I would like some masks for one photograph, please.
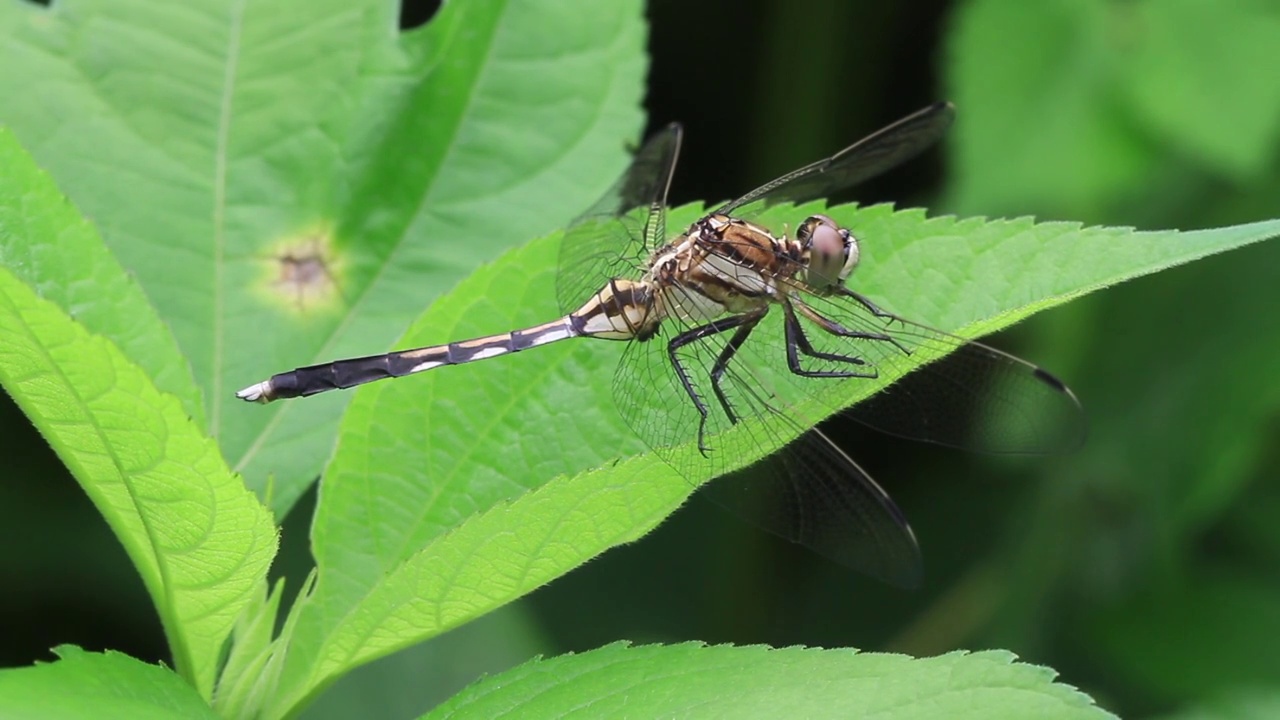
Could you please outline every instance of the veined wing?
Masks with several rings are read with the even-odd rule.
[[[824,407],[823,416],[840,411],[872,428],[895,436],[980,452],[1002,454],[1040,454],[1072,451],[1082,445],[1086,425],[1082,408],[1070,390],[1050,373],[1011,354],[888,313],[860,294],[843,287],[820,293],[793,279],[800,269],[777,257],[775,281],[786,288],[787,301],[775,309],[772,357],[761,357],[760,350],[741,354],[748,363],[759,362],[756,375],[768,375],[783,405],[806,404]],[[892,383],[874,395],[866,396],[873,378]],[[719,254],[726,258],[743,254],[726,249]]]
[[[1065,386],[1043,370],[998,350],[889,315],[879,316],[855,296],[825,297],[814,295],[795,299],[749,321],[735,316],[696,328],[669,316],[657,338],[629,344],[614,380],[615,401],[629,425],[655,452],[693,482],[724,475],[703,488],[708,497],[766,529],[846,565],[896,585],[910,586],[919,580],[920,564],[914,537],[901,512],[866,472],[824,436],[806,430],[868,393],[876,376],[893,384],[846,412],[875,429],[913,439],[987,452],[1021,453],[1066,451],[1083,441],[1084,417],[1077,400]],[[668,350],[672,339],[695,337]]]
[[[793,294],[795,323],[791,337],[802,338],[807,347],[796,354],[807,372],[839,372],[851,369],[890,380],[892,384],[846,411],[847,415],[872,428],[895,436],[985,453],[1014,454],[1063,453],[1079,448],[1086,433],[1085,415],[1077,399],[1065,384],[1042,368],[997,349],[873,309],[874,304],[847,289],[836,296]],[[838,404],[849,401],[848,395],[839,393],[819,395]],[[853,358],[860,365],[836,358]]]
[[[774,534],[803,545],[839,563],[898,586],[914,587],[920,579],[920,557],[915,538],[901,511],[861,467],[812,426],[820,417],[800,415],[791,381],[774,382],[772,365],[786,366],[774,334],[782,328],[767,326],[781,314],[773,311],[759,320],[722,374],[718,392],[709,373],[745,325],[713,333],[668,352],[670,340],[695,328],[669,317],[656,338],[628,345],[614,378],[615,403],[630,426],[663,459],[696,484],[709,477],[716,478],[701,488],[708,498]],[[689,387],[673,369],[672,356],[680,363]],[[707,409],[705,425],[691,394]],[[705,453],[697,448],[700,431],[705,443]]]
[[[634,277],[643,272],[650,253],[665,242],[665,202],[681,147],[682,129],[680,124],[672,123],[650,137],[634,156],[628,168],[599,201],[572,222],[565,231],[560,250],[557,280],[557,297],[561,310],[567,314],[575,310],[611,278]]]
[[[824,198],[869,179],[918,155],[940,139],[954,119],[954,106],[943,101],[920,110],[858,141],[830,157],[810,164],[782,176],[719,208],[715,212],[749,220],[770,206],[782,203],[799,203]]]

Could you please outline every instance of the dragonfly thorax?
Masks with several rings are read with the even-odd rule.
[[[758,310],[779,298],[779,278],[788,278],[797,266],[799,249],[775,237],[760,225],[714,213],[694,223],[687,232],[654,254],[646,279],[654,286],[660,316],[677,318],[684,323],[706,323],[727,314],[742,314]]]

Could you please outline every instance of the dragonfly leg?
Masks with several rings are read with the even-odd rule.
[[[754,329],[764,314],[763,310],[743,317],[749,318],[738,329],[721,352],[712,369],[710,375],[713,389],[724,412],[732,424],[736,424],[739,419],[721,385],[721,379],[732,359]]]
[[[789,301],[783,303],[785,318],[785,332],[787,360],[790,371],[798,376],[821,378],[846,378],[855,377],[873,379],[879,375],[874,367],[865,370],[809,370],[802,367],[799,356],[801,353],[810,357],[857,366],[863,366],[867,363],[859,357],[819,351],[813,348],[792,306]]]
[[[682,332],[668,343],[668,354],[678,379],[700,416],[698,435],[698,445],[700,453],[706,456],[709,450],[704,441],[706,424],[709,414],[709,409],[697,390],[686,368],[678,355],[679,350],[689,344],[731,330],[738,329],[713,369],[713,387],[718,399],[732,422],[736,422],[736,417],[719,386],[717,370],[722,373],[732,355],[746,338],[750,330],[765,312],[761,311],[725,318]]]
[[[878,318],[890,321],[897,321],[901,324],[902,318],[894,314],[882,309],[867,297],[843,286],[840,294],[854,300],[860,304],[872,314]],[[904,347],[893,338],[887,338],[905,354],[910,355],[910,350]]]
[[[812,321],[820,328],[826,332],[837,336],[855,339],[861,339],[891,343],[905,355],[910,355],[911,351],[891,335],[884,333],[850,329],[833,320],[824,316],[796,297],[791,297],[787,301],[794,305],[799,312]],[[865,306],[868,311],[877,317],[890,320],[901,320],[897,316],[879,309],[868,299],[852,291],[846,290],[843,292]]]
[[[870,312],[877,317],[887,319],[897,319],[897,316],[878,307],[875,303],[865,296],[843,286],[838,294],[855,300]]]

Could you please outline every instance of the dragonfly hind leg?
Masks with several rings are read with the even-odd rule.
[[[678,355],[678,351],[687,345],[730,330],[737,330],[721,352],[711,371],[711,382],[719,404],[732,424],[737,424],[738,418],[720,385],[720,380],[730,361],[767,309],[726,318],[680,333],[668,343],[668,354],[679,381],[700,415],[698,434],[698,450],[705,458],[710,450],[705,443],[705,430],[710,411],[691,380],[688,372]]]

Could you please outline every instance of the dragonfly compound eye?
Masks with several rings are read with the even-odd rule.
[[[814,215],[809,218],[798,228],[797,237],[809,251],[806,281],[815,288],[831,287],[844,280],[857,262],[857,246],[849,232],[839,226],[829,217],[822,215]]]

